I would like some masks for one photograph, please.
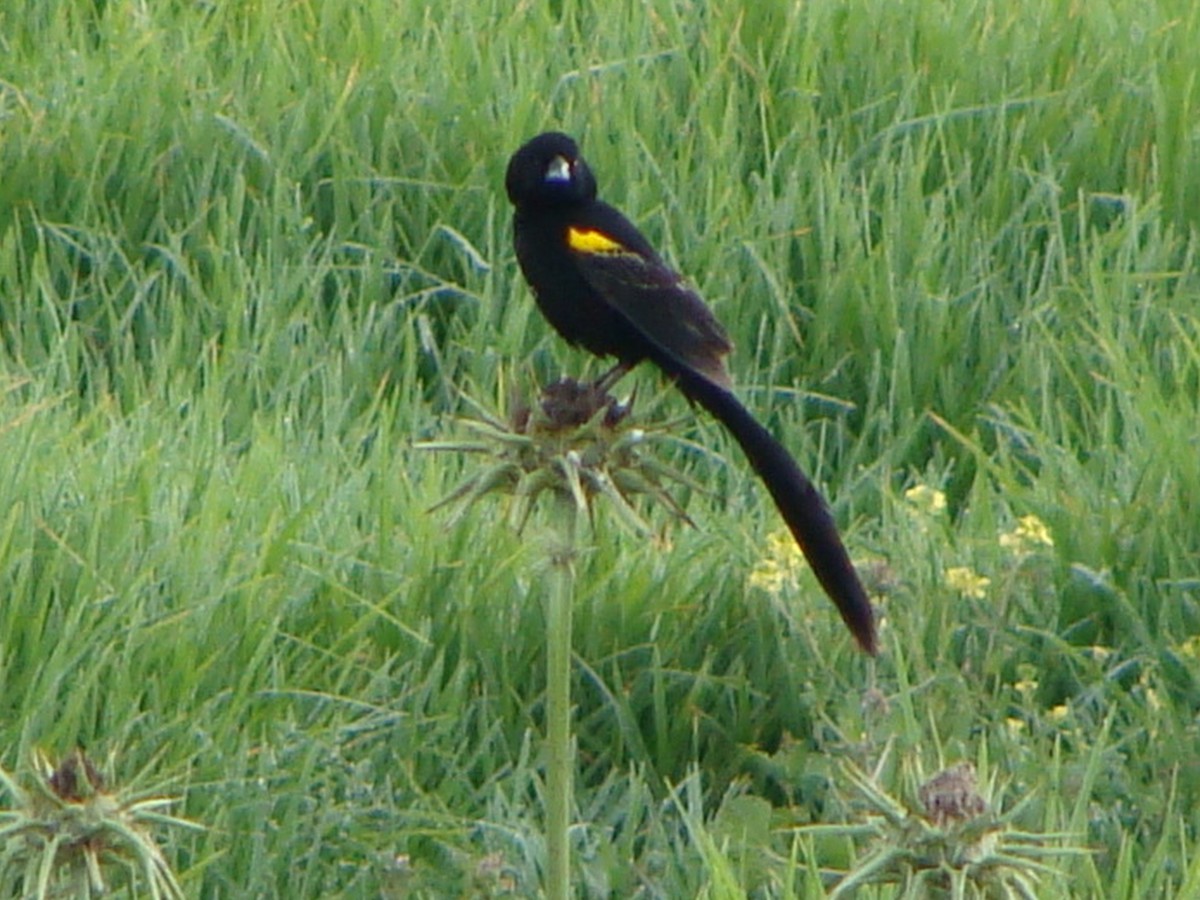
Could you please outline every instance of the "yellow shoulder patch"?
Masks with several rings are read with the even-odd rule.
[[[567,243],[571,249],[579,252],[596,254],[605,253],[632,253],[625,246],[599,230],[570,227],[567,233]]]

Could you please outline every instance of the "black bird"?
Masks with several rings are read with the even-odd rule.
[[[567,341],[602,357],[615,357],[619,365],[601,380],[606,385],[642,360],[650,360],[673,380],[684,395],[713,414],[733,435],[766,486],[806,558],[863,651],[877,653],[872,606],[844,546],[826,502],[785,448],[757,421],[735,396],[723,358],[733,349],[725,331],[701,297],[654,250],[644,236],[617,209],[597,199],[597,183],[572,137],[552,131],[534,137],[513,154],[506,172],[506,190],[514,208],[514,244],[519,264],[545,318]]]

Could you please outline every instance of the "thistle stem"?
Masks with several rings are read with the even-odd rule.
[[[571,736],[570,671],[577,521],[580,510],[575,498],[567,496],[554,505],[557,518],[554,534],[559,542],[551,552],[551,571],[547,600],[547,720],[546,833],[548,861],[546,895],[550,900],[567,900],[570,896],[570,857],[569,834],[574,758]]]

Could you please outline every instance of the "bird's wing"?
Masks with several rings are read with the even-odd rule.
[[[726,332],[699,295],[651,249],[640,233],[622,217],[615,222],[594,227],[581,225],[568,227],[567,244],[580,272],[589,285],[654,345],[674,359],[724,387],[730,384],[723,358],[733,349]]]

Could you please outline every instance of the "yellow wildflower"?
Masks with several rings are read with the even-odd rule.
[[[789,532],[780,528],[768,535],[766,541],[766,553],[758,562],[749,575],[749,583],[751,587],[760,588],[770,593],[778,593],[786,587],[794,587],[797,582],[797,576],[804,564],[802,553]]]
[[[1035,679],[1023,679],[1014,683],[1014,689],[1023,696],[1027,697],[1033,694],[1038,689],[1038,681]]]
[[[1009,550],[1018,555],[1026,554],[1040,547],[1053,547],[1054,543],[1047,526],[1037,515],[1027,515],[1019,519],[1015,528],[1011,531],[1000,535],[999,542],[1002,547]]]
[[[1194,635],[1181,643],[1178,648],[1178,652],[1180,655],[1194,659],[1200,659],[1200,635]]]
[[[1090,655],[1093,660],[1099,664],[1103,665],[1114,652],[1112,648],[1102,645],[1092,645],[1090,648]]]
[[[1149,687],[1145,687],[1144,693],[1147,704],[1153,712],[1160,712],[1163,704],[1155,688]]]
[[[1142,689],[1146,704],[1152,711],[1157,712],[1161,711],[1163,707],[1163,703],[1156,689],[1153,685],[1154,681],[1149,672],[1144,672],[1139,679],[1139,685]]]
[[[905,491],[904,498],[919,511],[929,515],[934,515],[946,510],[946,498],[944,492],[925,485],[917,485]]]
[[[790,532],[785,529],[778,529],[767,535],[767,556],[777,560],[790,568],[803,565],[803,554]]]
[[[776,593],[782,590],[784,586],[788,581],[788,574],[776,559],[764,558],[757,563],[750,573],[748,579],[751,587],[763,589],[769,593]]]
[[[990,584],[990,578],[980,575],[969,567],[949,567],[943,573],[947,586],[970,599],[983,599],[986,595],[986,589]]]
[[[1031,695],[1038,689],[1038,669],[1035,665],[1027,663],[1022,663],[1017,666],[1017,672],[1018,680],[1013,684],[1016,691],[1026,697]]]

